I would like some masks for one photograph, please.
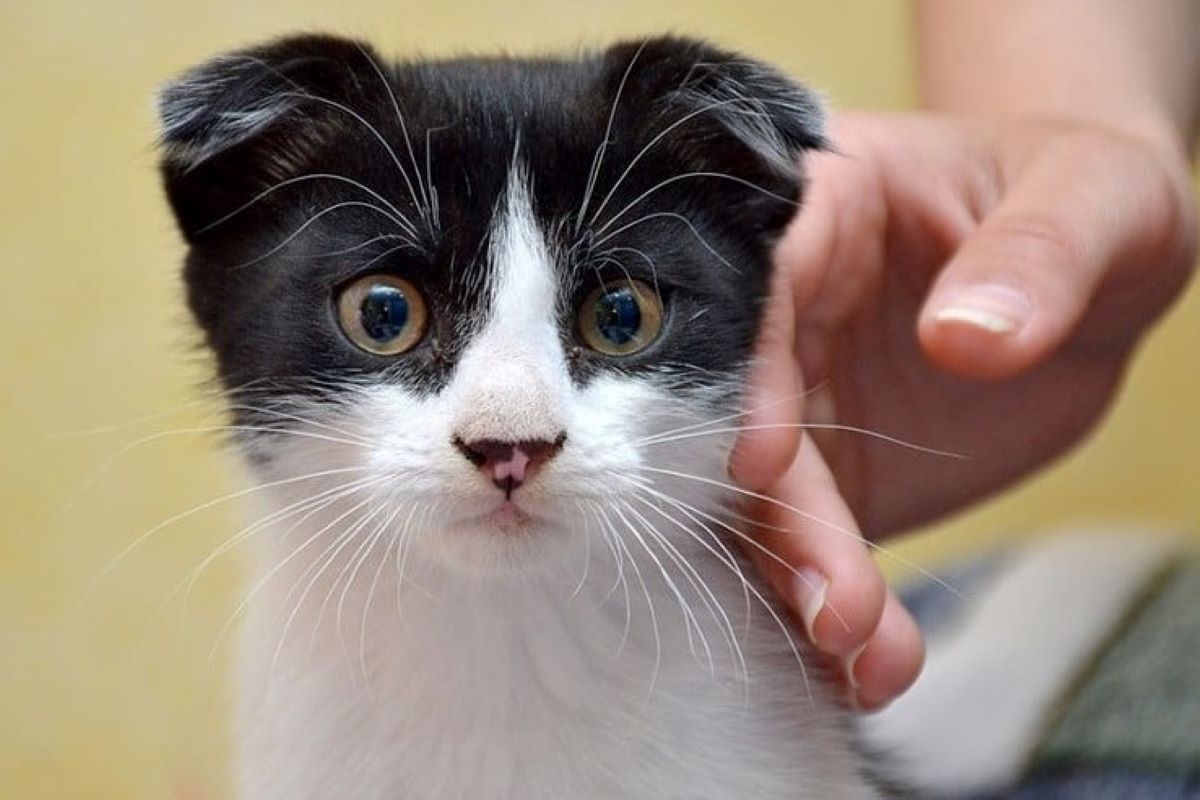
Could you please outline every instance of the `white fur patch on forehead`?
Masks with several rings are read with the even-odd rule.
[[[534,213],[529,174],[515,158],[509,175],[501,212],[494,224],[489,255],[495,275],[492,314],[492,324],[504,327],[542,322],[554,325],[556,289],[553,262],[546,237],[538,226]]]
[[[534,214],[528,174],[514,158],[503,200],[493,224],[489,254],[494,275],[487,323],[465,351],[453,382],[462,395],[456,423],[458,435],[465,441],[487,438],[510,441],[555,440],[564,432],[563,402],[571,390],[565,355],[559,338],[556,309],[557,289],[553,254]]]

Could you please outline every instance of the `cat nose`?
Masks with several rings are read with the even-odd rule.
[[[494,439],[481,439],[469,441],[456,437],[453,442],[455,447],[473,464],[481,470],[507,497],[561,450],[566,438],[566,433],[561,433],[552,439],[505,441]]]

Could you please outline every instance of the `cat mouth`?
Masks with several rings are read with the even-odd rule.
[[[539,517],[526,509],[509,497],[497,504],[489,511],[473,516],[469,519],[480,527],[492,529],[508,534],[518,534],[528,532],[541,523]]]

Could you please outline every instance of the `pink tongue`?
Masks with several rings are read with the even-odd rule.
[[[494,481],[502,482],[511,477],[517,483],[524,482],[530,460],[520,447],[514,447],[509,458],[503,461],[497,461],[492,464]]]

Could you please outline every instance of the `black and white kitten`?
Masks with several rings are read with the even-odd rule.
[[[187,244],[186,278],[190,305],[216,358],[263,515],[255,529],[255,571],[240,648],[240,788],[252,800],[322,798],[878,798],[855,744],[850,719],[820,675],[798,663],[804,651],[741,558],[726,465],[769,275],[771,249],[801,199],[800,155],[823,143],[821,109],[811,94],[764,65],[695,41],[665,38],[619,44],[600,54],[570,59],[473,58],[388,64],[357,42],[310,35],[220,57],[187,73],[162,94],[165,186]]]

